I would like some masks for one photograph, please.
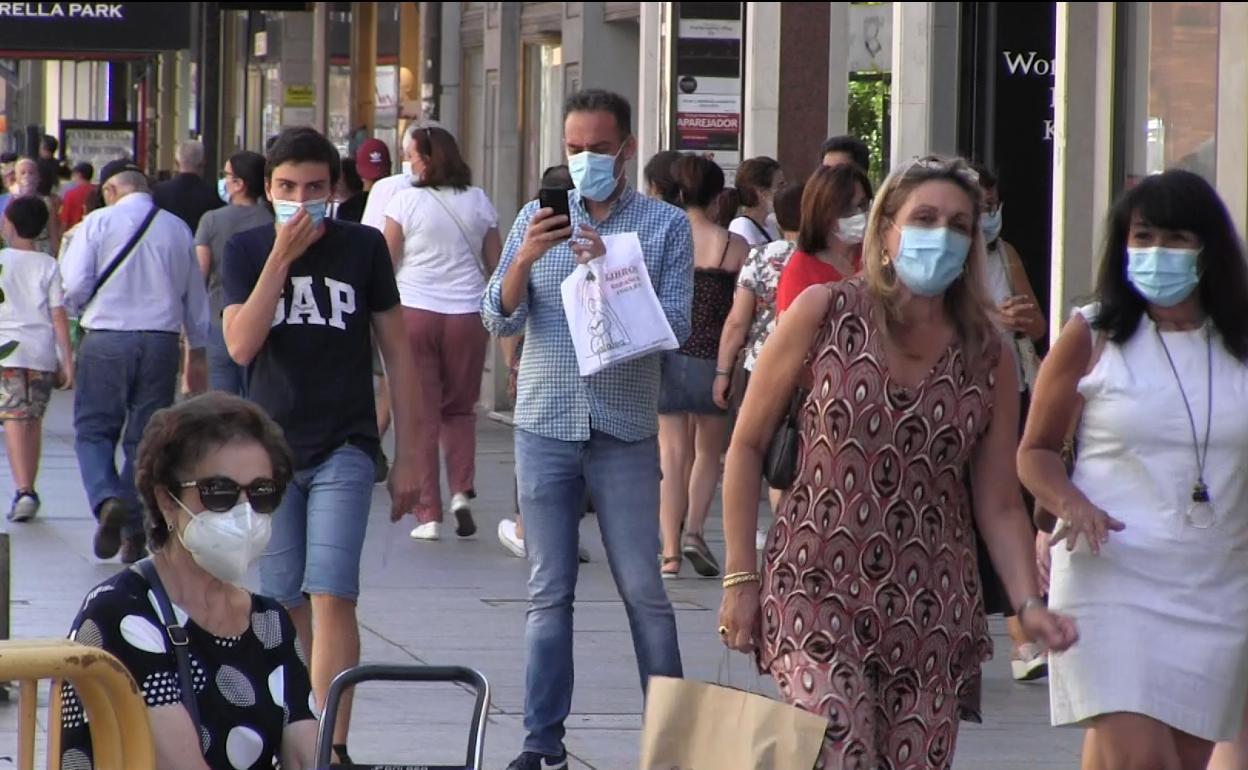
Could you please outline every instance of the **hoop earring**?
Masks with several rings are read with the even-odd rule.
[[[891,264],[891,258],[885,250],[882,254],[881,262],[882,266],[888,268]]]

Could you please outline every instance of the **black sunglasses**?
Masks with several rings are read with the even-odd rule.
[[[271,514],[280,503],[284,490],[272,479],[257,479],[245,486],[225,477],[211,477],[202,479],[183,482],[178,485],[184,489],[196,487],[202,503],[207,510],[219,513],[227,512],[238,502],[240,494],[245,491],[253,510],[258,513]]]

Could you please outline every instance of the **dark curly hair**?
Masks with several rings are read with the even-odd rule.
[[[209,392],[156,412],[148,423],[139,445],[135,475],[136,483],[145,511],[145,521],[149,543],[154,550],[163,547],[169,539],[169,532],[156,497],[157,487],[163,487],[180,496],[179,485],[193,466],[212,451],[234,441],[255,441],[267,451],[273,467],[273,479],[283,492],[293,473],[293,457],[280,427],[258,406],[235,396],[219,392]]]

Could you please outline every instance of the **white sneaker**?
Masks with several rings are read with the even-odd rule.
[[[768,534],[766,530],[761,530],[756,531],[756,551],[762,552],[765,548]]]
[[[589,551],[582,545],[578,545],[578,562],[581,564],[586,564],[591,563],[591,559]]]
[[[413,540],[428,541],[436,541],[440,539],[440,523],[435,521],[421,524],[416,527],[410,532],[410,536]]]
[[[516,520],[504,518],[498,524],[498,537],[500,544],[512,555],[523,560],[527,555],[524,540],[516,535]]]
[[[1046,677],[1048,672],[1047,665],[1047,653],[1038,645],[1031,643],[1025,643],[1018,646],[1011,654],[1011,664],[1012,676],[1016,681],[1027,682]]]
[[[472,516],[469,497],[462,493],[455,493],[452,498],[451,511],[456,520],[456,535],[462,538],[470,537],[476,533],[477,527]]]

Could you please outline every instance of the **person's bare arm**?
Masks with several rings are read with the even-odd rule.
[[[59,363],[61,375],[58,387],[64,390],[73,389],[75,378],[74,362],[70,335],[68,315],[64,307],[53,307],[51,313],[55,339],[58,350]]]
[[[290,724],[283,730],[280,754],[282,770],[314,770],[316,764],[315,749],[317,737],[318,724],[316,720],[307,719]]]
[[[487,271],[491,275],[496,271],[499,265],[503,246],[500,232],[497,227],[493,227],[486,232],[483,243],[482,254]]]
[[[1026,321],[1019,330],[1026,334],[1032,341],[1039,341],[1046,336],[1048,329],[1048,324],[1019,254],[1013,246],[1007,242],[1001,241],[1006,257],[1006,268],[1009,272],[1011,281],[1015,294],[1024,298],[1034,309],[1025,315]]]
[[[387,215],[383,232],[385,239],[395,271],[397,272],[403,258],[404,238],[402,226]]]
[[[1082,405],[1082,398],[1077,391],[1078,383],[1093,363],[1094,349],[1092,330],[1082,315],[1076,314],[1066,325],[1040,368],[1025,429],[1017,455],[1018,475],[1040,504],[1060,517],[1071,529],[1053,539],[1054,543],[1064,536],[1067,540],[1067,547],[1073,549],[1078,535],[1083,533],[1094,553],[1099,553],[1100,545],[1108,539],[1109,532],[1123,529],[1124,525],[1094,506],[1072,482],[1061,456],[1062,447]]]
[[[1030,607],[1023,603],[1041,595],[1033,553],[1034,543],[1030,523],[1022,498],[1015,464],[1020,397],[1015,362],[1011,356],[1002,355],[996,366],[992,419],[987,431],[974,449],[971,466],[975,520],[988,552],[1014,606],[1020,608],[1018,619],[1030,636],[1041,641],[1050,649],[1060,651],[1072,645],[1078,637],[1072,620],[1052,614],[1042,607]]]
[[[60,252],[60,247],[63,234],[63,229],[60,220],[61,201],[58,196],[52,195],[48,199],[46,204],[49,212],[49,218],[47,226],[49,235],[51,254],[57,256]]]
[[[202,755],[200,737],[185,707],[181,703],[147,708],[156,756],[156,766],[158,770],[211,770]]]
[[[206,279],[211,272],[212,262],[212,252],[210,246],[202,245],[195,246],[197,260],[202,274]]]
[[[726,574],[754,572],[758,567],[755,539],[763,462],[774,433],[800,380],[802,370],[820,326],[828,312],[830,294],[824,285],[811,288],[798,297],[763,347],[738,417],[729,448],[724,475],[723,506]],[[758,583],[747,583],[724,590],[719,622],[726,630],[723,640],[730,648],[746,653],[754,649],[759,602]]]
[[[276,241],[246,302],[224,308],[223,327],[227,349],[232,359],[240,365],[249,365],[264,345],[271,327],[277,304],[284,288],[290,266],[323,234],[323,228],[315,225],[302,207],[287,223],[278,227]]]
[[[392,499],[391,521],[397,521],[416,504],[418,492],[418,485],[415,473],[416,436],[418,425],[412,399],[417,391],[416,374],[401,306],[396,305],[388,310],[372,314],[372,327],[383,362],[392,397],[391,406],[395,431],[396,457],[387,481]]]
[[[756,298],[754,292],[742,286],[738,286],[735,292],[733,304],[722,331],[718,354],[713,396],[716,403],[721,409],[728,407],[729,398],[733,395],[729,392],[733,370],[739,352],[746,342],[750,325],[754,320]]]

